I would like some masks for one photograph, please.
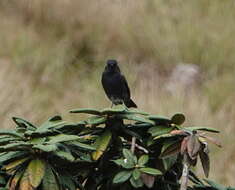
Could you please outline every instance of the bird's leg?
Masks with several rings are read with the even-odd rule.
[[[113,107],[113,103],[112,101],[111,108]]]

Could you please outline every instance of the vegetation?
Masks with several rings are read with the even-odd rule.
[[[211,137],[206,136],[204,132],[218,133],[218,131],[212,128],[200,127],[195,126],[187,127],[183,126],[185,119],[184,114],[178,113],[169,118],[157,115],[153,115],[134,109],[128,109],[124,106],[120,105],[113,108],[106,108],[101,110],[95,109],[77,109],[69,112],[81,114],[84,113],[93,115],[84,120],[72,123],[64,121],[60,116],[55,116],[37,127],[31,123],[23,119],[14,117],[13,119],[17,127],[13,130],[0,130],[0,150],[1,154],[0,158],[1,172],[1,190],[47,190],[51,189],[72,190],[94,190],[123,189],[127,190],[136,189],[155,189],[170,190],[179,189],[183,190],[190,189],[203,189],[224,190],[226,188],[209,180],[201,181],[194,173],[191,167],[195,166],[199,156],[206,176],[208,178],[210,167],[210,161],[207,141],[215,144],[221,146],[216,140]],[[192,185],[188,185],[188,180],[192,180]]]
[[[186,124],[211,126],[224,132],[218,135],[225,145],[222,152],[212,147],[211,152],[214,158],[210,162],[218,167],[211,167],[211,178],[223,184],[235,186],[234,176],[235,170],[234,160],[235,154],[234,134],[235,110],[233,105],[235,94],[234,35],[235,5],[233,1],[207,0],[187,1],[183,0],[171,1],[164,0],[144,1],[140,0],[130,1],[114,1],[101,0],[95,3],[81,0],[56,0],[52,1],[44,0],[0,0],[0,42],[1,46],[0,55],[0,87],[1,123],[2,128],[14,128],[8,118],[17,115],[28,119],[38,124],[49,115],[55,114],[63,114],[61,110],[67,110],[75,107],[91,107],[95,105],[99,108],[108,105],[99,80],[105,61],[110,58],[117,58],[130,84],[132,95],[139,107],[150,112],[168,116],[175,112],[184,112],[188,117]],[[200,82],[197,86],[193,86],[193,93],[186,92],[176,89],[172,95],[165,92],[166,81],[175,67],[181,63],[198,65],[200,69]],[[79,119],[84,119],[84,115],[72,116],[64,114],[64,119],[75,121]],[[202,177],[201,167],[197,167],[197,174]],[[218,159],[221,164],[217,165]]]

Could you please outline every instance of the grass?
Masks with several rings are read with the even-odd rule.
[[[62,114],[68,119],[75,119],[65,111],[77,107],[105,107],[110,105],[104,94],[100,82],[100,77],[106,58],[116,58],[121,62],[121,66],[130,84],[133,98],[141,109],[154,113],[171,116],[174,112],[184,112],[188,118],[187,123],[191,125],[206,125],[220,129],[222,133],[219,137],[225,146],[220,150],[212,148],[212,167],[211,177],[224,184],[235,185],[233,178],[235,171],[235,152],[234,137],[235,109],[233,105],[235,92],[235,74],[234,33],[235,1],[207,0],[187,1],[183,0],[171,1],[162,0],[150,1],[116,1],[112,2],[104,0],[94,3],[78,0],[57,0],[53,1],[40,0],[36,1],[24,0],[20,1],[16,0],[7,1],[3,0],[0,3],[0,42],[1,46],[0,57],[0,83],[1,91],[0,98],[2,127],[6,128],[14,125],[10,120],[11,116],[21,116],[35,122],[39,122],[52,115],[58,113]],[[168,94],[165,90],[166,80],[175,66],[180,63],[197,64],[200,68],[202,81],[193,91],[186,94],[178,89],[174,95]]]

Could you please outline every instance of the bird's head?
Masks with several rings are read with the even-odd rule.
[[[108,60],[106,65],[105,70],[106,72],[113,73],[120,72],[120,69],[116,60]]]

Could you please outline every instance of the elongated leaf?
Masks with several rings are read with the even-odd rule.
[[[23,174],[22,178],[21,178],[18,190],[34,190],[34,189],[30,182],[29,178],[29,174],[27,170],[23,173]]]
[[[138,163],[138,165],[142,167],[143,166],[148,162],[149,158],[149,156],[147,155],[143,155],[139,158]]]
[[[28,159],[29,161],[29,157],[25,157],[27,158],[22,158],[18,160],[16,160],[2,167],[3,170],[9,170],[13,169],[18,166],[27,161]]]
[[[4,176],[0,175],[0,186],[5,186],[6,184],[6,180]]]
[[[142,173],[138,170],[140,169],[134,169],[132,173],[133,178],[136,180],[138,180],[140,178],[141,174]]]
[[[77,141],[74,141],[70,142],[67,144],[78,147],[80,149],[88,150],[93,151],[97,150],[96,149],[96,147],[88,144],[81,143]]]
[[[222,147],[221,143],[217,140],[213,138],[208,136],[200,135],[199,139],[201,142],[201,138],[203,138],[202,143],[204,143],[203,140],[206,141],[207,140],[212,143],[221,148]]]
[[[80,139],[80,137],[75,135],[70,135],[60,134],[52,137],[50,137],[50,140],[46,142],[49,144],[62,143],[60,142],[74,141]]]
[[[89,117],[86,121],[87,124],[92,125],[98,125],[103,124],[107,121],[107,117],[101,116],[91,116],[93,117]]]
[[[73,177],[66,173],[64,174],[66,175],[60,175],[59,180],[60,178],[60,182],[64,187],[65,188],[69,190],[76,190],[76,186],[74,180],[73,182]]]
[[[0,147],[2,145],[9,144],[9,143],[17,141],[17,139],[13,137],[3,137],[5,138],[1,138],[0,141]]]
[[[12,178],[9,185],[9,190],[15,190],[24,172],[24,170],[20,170],[16,172],[16,173]]]
[[[198,139],[196,135],[192,134],[194,135],[190,135],[187,143],[187,151],[191,159],[194,160],[197,156],[201,147],[201,144]]]
[[[62,159],[66,160],[70,162],[73,162],[75,159],[71,153],[72,152],[64,151],[57,151],[55,152],[54,153],[54,154]]]
[[[199,153],[200,158],[203,168],[205,176],[208,178],[210,169],[210,160],[208,155],[209,154],[205,153],[202,149]]]
[[[100,136],[99,136],[95,142],[94,146],[96,147],[96,151],[92,153],[92,156],[93,160],[98,160],[102,155],[107,148],[110,142],[112,135],[110,131],[108,130],[107,130]]]
[[[127,109],[129,110],[125,110],[125,113],[130,114],[137,114],[146,116],[150,115],[148,113],[140,110],[135,109],[133,110]]]
[[[63,119],[59,116],[55,116],[51,118],[50,118],[36,129],[35,132],[40,133],[38,134],[43,133],[44,133],[48,131],[49,129],[53,129],[54,128],[63,126],[69,123],[66,122],[61,120]]]
[[[0,146],[0,151],[13,151],[24,150],[29,149],[33,146],[32,145],[26,142],[14,142],[16,143],[12,143],[2,146]]]
[[[172,127],[162,126],[155,126],[150,128],[149,127],[148,133],[149,133],[154,137],[169,133],[169,132],[173,130],[173,129]]]
[[[36,128],[36,126],[35,126],[31,123],[21,118],[16,117],[12,117],[13,121],[20,127],[29,129],[30,130],[35,130]]]
[[[133,175],[130,179],[130,182],[133,187],[138,188],[142,187],[144,185],[141,179],[140,178],[136,179],[134,179]]]
[[[146,168],[141,168],[139,169],[141,172],[149,174],[154,176],[158,175],[162,175],[162,172],[159,170],[152,168],[144,167]]]
[[[129,120],[142,122],[147,123],[154,125],[154,122],[150,120],[143,117],[138,116],[130,114],[118,114],[117,117],[121,119],[125,119]]]
[[[31,185],[35,188],[37,188],[40,184],[44,176],[46,168],[46,165],[44,161],[39,159],[35,159],[30,162],[28,166],[27,171],[29,175],[29,180]]]
[[[113,183],[122,183],[126,181],[131,177],[132,173],[132,171],[122,171],[117,174],[115,176],[113,180]]]
[[[180,146],[181,146],[180,142],[178,142],[171,144],[171,145],[164,149],[163,150],[160,156],[162,158],[167,158],[175,155],[179,153],[180,151]]]
[[[184,137],[181,143],[181,147],[180,150],[182,156],[187,150],[187,143],[188,145],[189,136],[185,137]]]
[[[101,113],[107,115],[105,114],[110,115],[120,113],[124,113],[127,108],[123,105],[115,105],[114,107],[110,108],[106,108],[101,111]]]
[[[22,151],[16,151],[12,152],[9,152],[1,154],[0,159],[0,165],[7,164],[15,160],[17,160],[21,158],[23,158],[29,155],[27,154],[29,153]]]
[[[184,123],[185,119],[185,118],[184,114],[180,113],[176,113],[178,114],[173,115],[171,119],[171,123],[178,125],[180,125]]]
[[[81,109],[76,109],[68,111],[71,113],[83,113],[95,115],[101,115],[101,112],[99,110],[90,108],[79,108]]]
[[[20,139],[22,139],[22,135],[21,134],[16,132],[12,130],[1,129],[0,132],[0,137],[2,135],[6,135],[12,137],[16,137]]]
[[[45,145],[41,144],[37,144],[32,147],[34,149],[38,149],[45,152],[52,152],[57,150],[59,148],[54,144],[53,144],[49,145],[51,144],[47,145],[49,144]]]
[[[194,127],[187,127],[183,129],[192,131],[196,130],[200,130],[205,131],[217,133],[221,132],[213,128],[204,127],[196,126]]]
[[[164,134],[162,135],[161,135],[154,137],[154,140],[166,139],[176,136],[173,134]]]
[[[154,121],[157,125],[169,125],[171,122],[172,121],[168,118],[164,116],[158,115],[149,115],[147,118]]]
[[[43,190],[60,190],[60,187],[58,182],[57,181],[56,177],[51,168],[49,165],[47,165],[45,175],[42,181],[42,184]]]
[[[177,155],[169,157],[163,159],[163,163],[165,171],[167,171],[176,163],[177,159]]]
[[[205,181],[214,188],[220,190],[226,190],[226,186],[225,188],[224,186],[214,182],[214,181],[208,179],[204,179],[204,181]]]

